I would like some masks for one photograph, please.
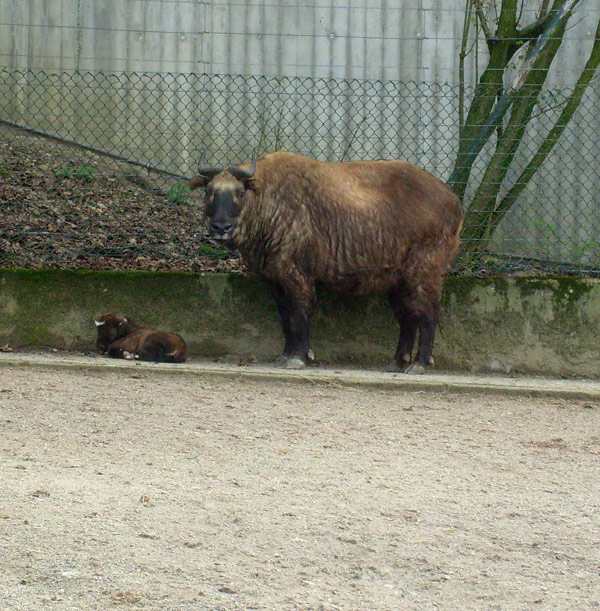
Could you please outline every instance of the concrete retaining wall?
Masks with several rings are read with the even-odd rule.
[[[245,358],[253,354],[260,360],[276,359],[284,345],[275,306],[267,287],[253,276],[156,273],[29,271],[0,270],[0,346],[8,345],[14,349],[56,348],[81,351],[94,350],[95,334],[93,318],[109,311],[120,311],[155,327],[176,331],[186,338],[192,357]],[[437,370],[522,372],[546,375],[600,378],[600,281],[565,278],[541,279],[496,279],[448,278],[444,289],[441,323],[434,351]],[[318,361],[376,368],[388,363],[395,350],[398,331],[385,298],[349,299],[323,292],[313,319],[313,345]]]

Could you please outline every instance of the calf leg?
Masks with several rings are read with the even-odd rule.
[[[115,358],[134,359],[136,355],[137,342],[133,342],[128,336],[117,340],[108,346],[107,352],[109,357]]]

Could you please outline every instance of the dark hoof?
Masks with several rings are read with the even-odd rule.
[[[406,369],[406,364],[401,364],[403,365],[398,364],[396,361],[392,361],[387,365],[385,366],[384,370],[385,372],[396,373],[403,373]]]

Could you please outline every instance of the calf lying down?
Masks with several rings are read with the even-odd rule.
[[[137,359],[144,361],[179,363],[186,362],[186,344],[180,336],[175,334],[156,330],[140,324],[121,314],[109,313],[95,320],[97,331],[97,347],[102,353],[114,358]]]

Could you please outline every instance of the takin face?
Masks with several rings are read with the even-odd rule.
[[[226,168],[218,166],[206,166],[201,163],[198,169],[198,175],[191,180],[190,185],[191,190],[200,187],[205,187],[204,216],[210,236],[216,240],[226,242],[231,241],[242,206],[242,198],[246,190],[251,187],[251,181],[256,168],[256,160],[254,157],[249,171],[239,166],[230,166]]]
[[[95,320],[97,331],[97,347],[102,353],[114,358],[137,359],[145,361],[181,363],[186,361],[186,345],[183,339],[178,335],[152,329],[138,323],[120,314],[109,313]]]
[[[108,352],[109,346],[119,339],[131,333],[132,329],[127,318],[121,314],[109,313],[94,321],[97,329],[97,340],[96,344],[98,349],[104,354]]]

